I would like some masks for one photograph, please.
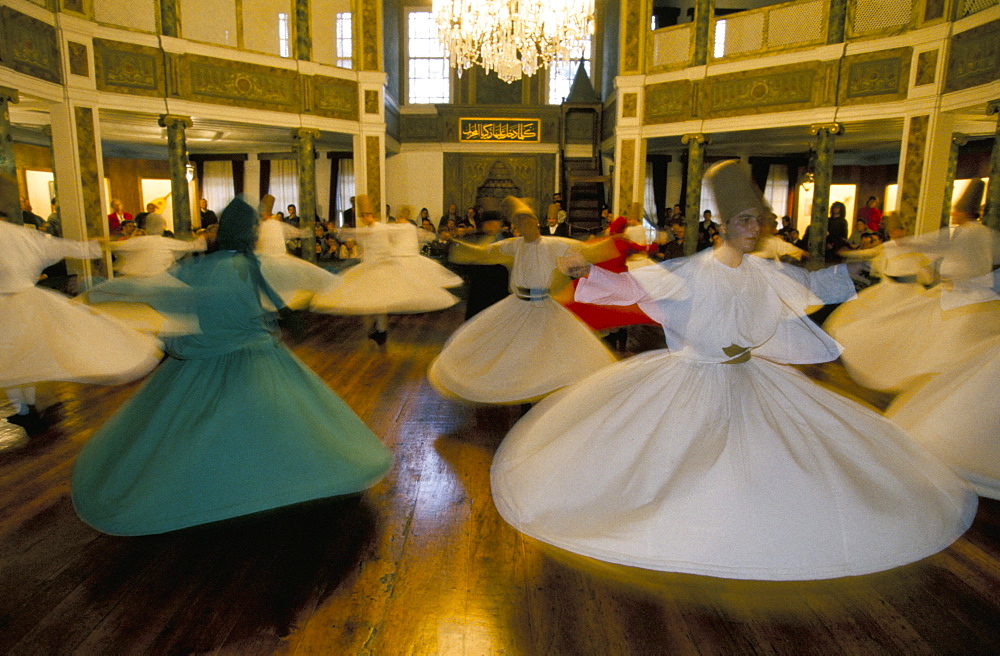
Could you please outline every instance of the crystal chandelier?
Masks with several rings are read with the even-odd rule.
[[[569,61],[580,41],[590,38],[594,25],[594,0],[433,0],[433,10],[439,30],[439,37],[458,75],[475,64],[482,66],[487,72],[495,71],[502,80],[509,83],[524,76],[531,76],[540,68],[556,60]]]

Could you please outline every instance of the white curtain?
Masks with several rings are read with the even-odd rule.
[[[643,206],[644,214],[644,218],[643,225],[647,233],[647,238],[651,244],[655,240],[656,234],[657,217],[654,191],[653,172],[653,164],[647,161],[646,165]]]
[[[354,167],[352,159],[340,159],[338,168],[336,202],[336,220],[338,225],[342,225],[342,212],[350,207],[350,198],[355,195]]]
[[[208,208],[213,210],[218,214],[233,198],[235,194],[233,180],[233,169],[231,161],[205,161],[203,165],[202,192],[202,197],[208,201]]]
[[[278,160],[271,160],[269,192],[275,198],[274,211],[286,213],[286,206],[291,205],[298,205],[298,180],[297,161],[293,159],[282,159]]]
[[[787,165],[770,165],[764,193],[764,199],[770,206],[772,210],[779,218],[786,215],[791,215],[788,211],[788,190],[789,182]]]

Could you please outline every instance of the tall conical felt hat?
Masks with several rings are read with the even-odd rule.
[[[261,198],[260,207],[260,213],[263,215],[268,216],[273,213],[273,209],[275,202],[275,196],[268,194]]]
[[[753,182],[748,169],[737,160],[726,160],[712,165],[706,172],[704,178],[705,182],[710,185],[714,194],[718,212],[712,218],[714,222],[724,223],[738,214],[751,210],[763,216],[765,211],[762,195]]]
[[[368,194],[361,194],[355,196],[355,204],[357,215],[368,214],[372,214],[376,215],[378,214]]]
[[[558,214],[560,210],[560,205],[557,203],[553,203],[548,206],[547,213],[547,219],[554,219],[558,218]]]
[[[504,212],[507,216],[509,220],[513,221],[520,216],[527,216],[537,220],[537,216],[530,206],[523,199],[512,196],[507,196],[503,201]]]
[[[976,178],[971,180],[959,199],[956,202],[953,207],[953,211],[960,212],[977,218],[980,214],[980,210],[985,187],[985,183],[982,179]]]

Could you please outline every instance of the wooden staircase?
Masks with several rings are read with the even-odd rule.
[[[611,181],[610,176],[602,175],[600,157],[589,158],[563,158],[563,196],[566,201],[567,220],[573,235],[598,233],[604,228],[600,214],[606,200],[606,193]]]
[[[584,66],[581,61],[569,94],[561,105],[560,156],[562,164],[561,177],[561,189],[571,235],[577,236],[600,233],[604,228],[600,215],[611,186],[611,177],[603,174],[600,153],[602,126],[603,103],[594,90]],[[576,142],[572,148],[567,148],[569,123],[572,114],[578,127],[584,121],[588,122],[589,138],[582,137],[583,130],[577,131]],[[590,152],[587,156],[580,156],[581,152]],[[575,156],[566,156],[571,152]]]

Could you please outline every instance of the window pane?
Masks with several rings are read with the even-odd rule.
[[[590,56],[591,44],[589,39],[574,43],[570,47],[570,61],[556,60],[549,64],[549,104],[561,104],[564,98],[568,96],[574,79],[581,60],[583,60],[585,70],[589,76],[591,72]]]
[[[432,13],[415,11],[408,14],[407,44],[408,66],[408,102],[413,103],[441,103],[448,102],[450,98],[450,73],[447,59],[444,56],[444,49],[438,39],[438,29]]]

